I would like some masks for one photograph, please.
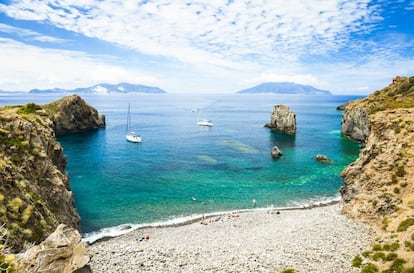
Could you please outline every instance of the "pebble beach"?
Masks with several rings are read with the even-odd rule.
[[[94,273],[115,272],[257,272],[281,272],[287,269],[295,269],[295,273],[306,272],[339,272],[356,273],[360,270],[352,267],[352,259],[370,246],[375,237],[375,233],[370,227],[354,221],[340,214],[340,203],[308,209],[283,210],[279,211],[261,210],[239,213],[229,213],[178,226],[145,228],[136,230],[121,236],[91,244],[93,255],[90,265]]]

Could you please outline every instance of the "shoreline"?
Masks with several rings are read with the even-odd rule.
[[[341,204],[337,203],[310,208],[280,210],[275,208],[279,213],[269,213],[269,209],[264,209],[207,217],[203,225],[199,221],[175,226],[151,227],[137,229],[123,235],[94,243],[89,247],[94,254],[90,264],[93,272],[257,272],[280,272],[288,268],[293,268],[298,272],[359,272],[358,268],[352,268],[352,259],[362,251],[368,248],[375,236],[374,230],[370,227],[352,220],[340,214]]]
[[[246,213],[258,211],[269,211],[270,209],[279,211],[300,210],[304,210],[338,204],[341,199],[340,195],[339,196],[323,199],[295,206],[273,207],[262,207],[256,208],[225,211],[211,212],[200,214],[196,214],[174,218],[170,220],[139,224],[126,223],[111,227],[103,228],[98,231],[91,232],[82,234],[83,240],[90,245],[103,241],[118,237],[134,231],[149,228],[180,227],[178,226],[188,225],[199,221],[204,217],[208,218],[221,216],[232,213]]]

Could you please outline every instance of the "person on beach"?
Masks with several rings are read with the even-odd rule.
[[[253,207],[256,207],[257,203],[256,199],[253,199],[252,201]]]

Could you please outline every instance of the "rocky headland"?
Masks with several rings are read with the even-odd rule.
[[[51,104],[41,105],[31,103],[24,105],[0,107],[0,213],[1,231],[3,236],[0,249],[6,245],[9,250],[16,253],[31,244],[38,244],[46,239],[50,235],[62,224],[75,231],[80,229],[80,218],[76,210],[68,176],[65,172],[66,162],[62,147],[56,140],[56,135],[96,129],[105,126],[105,118],[78,96],[73,94]],[[38,264],[40,260],[35,260],[32,264]],[[78,236],[80,241],[79,231]]]
[[[341,174],[345,183],[341,190],[343,206],[343,213],[352,218],[363,221],[375,227],[381,235],[373,249],[369,249],[360,257],[362,264],[388,272],[409,272],[407,268],[414,270],[414,151],[414,77],[396,77],[389,86],[364,98],[348,103],[345,108],[342,121],[342,133],[352,139],[359,141],[363,144],[358,159],[347,167]]]
[[[290,135],[295,135],[296,133],[296,115],[294,112],[290,111],[289,107],[290,106],[278,104],[280,105],[275,105],[275,106],[271,114],[271,119],[270,123],[266,124],[265,123],[265,127],[269,128],[278,132]]]

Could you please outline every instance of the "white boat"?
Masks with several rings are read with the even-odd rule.
[[[209,126],[209,127],[213,126],[213,123],[210,121],[212,120],[202,119],[198,121],[197,124],[197,125],[202,126]]]
[[[130,111],[130,105],[128,105],[127,123],[126,132],[126,140],[130,142],[139,143],[142,141],[142,137],[135,132],[134,131],[130,131],[131,118]]]
[[[142,137],[141,136],[136,134],[135,132],[131,131],[126,134],[126,137],[127,141],[131,142],[140,143],[142,141]]]

